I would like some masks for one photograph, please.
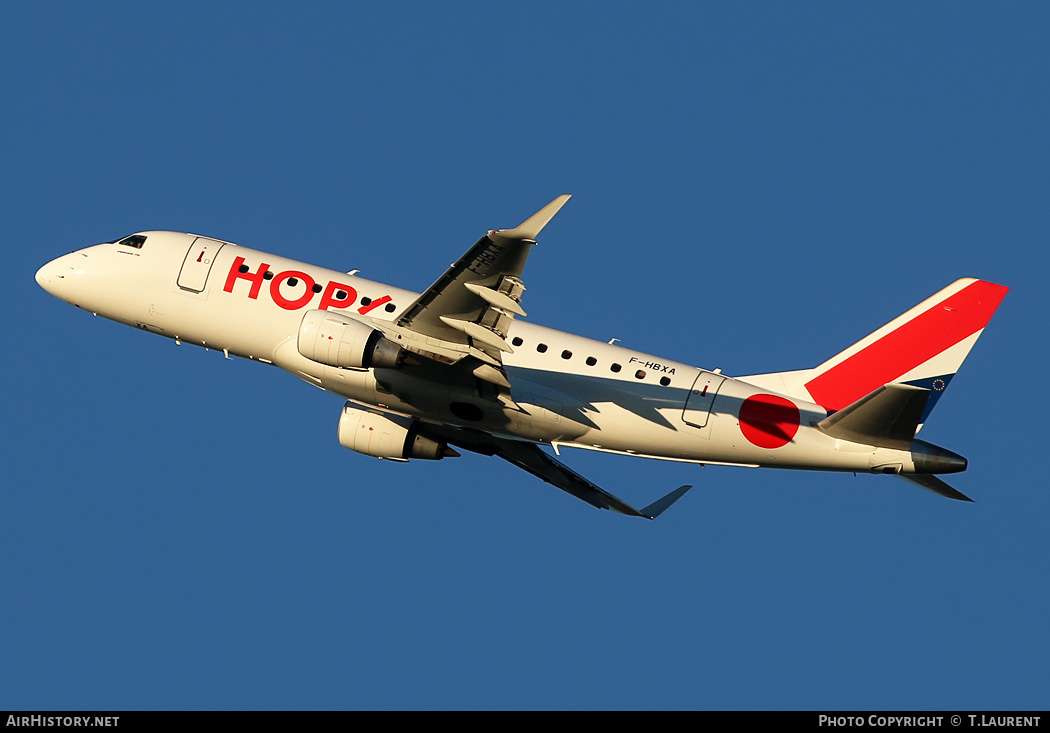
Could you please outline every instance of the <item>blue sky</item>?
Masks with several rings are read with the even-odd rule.
[[[366,708],[1041,709],[1048,705],[1048,619],[1045,451],[1048,192],[1050,13],[1043,4],[609,3],[399,3],[11,3],[0,5],[1,183],[9,276],[4,302],[4,478],[0,499],[0,709]],[[923,438],[968,456],[971,468],[952,483],[977,503],[951,502],[889,477],[727,469],[567,452],[567,463],[639,507],[683,482],[697,487],[655,523],[599,512],[501,461],[472,455],[436,463],[389,464],[345,451],[334,434],[341,401],[279,372],[95,319],[39,290],[32,275],[43,262],[80,247],[149,228],[197,232],[413,289],[423,289],[487,229],[515,225],[560,193],[574,194],[531,256],[525,274],[529,320],[734,374],[812,367],[962,275],[1013,288],[923,431]]]

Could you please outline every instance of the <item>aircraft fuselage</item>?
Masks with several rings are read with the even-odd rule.
[[[172,339],[279,366],[310,383],[358,403],[429,422],[545,444],[593,449],[674,460],[752,466],[850,471],[916,472],[915,445],[905,451],[835,439],[814,427],[829,414],[819,405],[687,364],[517,320],[506,334],[513,351],[503,356],[512,399],[501,403],[485,391],[489,385],[452,365],[434,361],[408,368],[352,369],[326,365],[305,357],[296,343],[306,313],[317,309],[377,323],[396,321],[419,295],[374,281],[225,242],[175,232],[143,232],[147,245],[100,244],[60,257],[41,268],[36,279],[49,292],[92,313]]]

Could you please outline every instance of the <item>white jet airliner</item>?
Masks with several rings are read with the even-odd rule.
[[[965,458],[914,437],[1009,289],[977,279],[961,279],[815,368],[737,378],[522,321],[523,267],[537,236],[570,197],[560,196],[517,228],[488,232],[422,294],[408,291],[206,237],[165,231],[147,231],[73,252],[49,262],[36,273],[36,281],[51,294],[92,313],[166,337],[277,366],[314,385],[346,399],[338,424],[338,442],[357,452],[390,460],[433,459],[460,455],[449,446],[500,457],[596,507],[653,519],[691,488],[683,485],[640,511],[588,481],[539,446],[583,448],[629,455],[706,464],[896,474],[943,496],[970,500],[934,475],[965,470]]]

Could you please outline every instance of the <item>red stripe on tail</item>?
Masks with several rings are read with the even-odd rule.
[[[841,409],[867,394],[899,377],[984,328],[1008,290],[1003,286],[984,281],[975,281],[958,292],[918,315],[805,384],[815,402],[830,411]]]

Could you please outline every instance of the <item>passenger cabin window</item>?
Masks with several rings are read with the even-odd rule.
[[[117,242],[118,245],[130,247],[138,249],[142,248],[146,239],[146,235],[131,235]]]

